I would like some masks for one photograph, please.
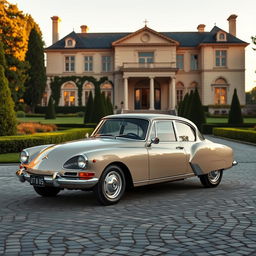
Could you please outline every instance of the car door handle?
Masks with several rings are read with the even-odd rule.
[[[181,149],[181,150],[185,148],[181,146],[177,146],[176,149]]]

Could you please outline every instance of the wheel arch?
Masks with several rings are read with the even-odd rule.
[[[120,167],[123,171],[125,176],[126,184],[127,184],[126,187],[128,189],[132,188],[134,186],[133,184],[133,180],[129,169],[124,163],[117,161],[113,162],[112,162],[107,165],[104,170],[110,166],[112,165],[116,165]]]

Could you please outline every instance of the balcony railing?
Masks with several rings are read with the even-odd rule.
[[[127,63],[123,63],[123,66],[120,68],[124,70],[129,69],[176,69],[176,62],[160,62],[146,63],[131,62]]]

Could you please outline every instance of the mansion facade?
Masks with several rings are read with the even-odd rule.
[[[101,83],[97,85],[106,96],[110,98],[115,108],[121,109],[125,112],[150,111],[168,112],[174,110],[187,92],[198,89],[203,104],[212,107],[226,108],[231,102],[234,89],[237,89],[238,96],[241,104],[245,104],[245,48],[248,44],[236,37],[236,15],[232,15],[228,18],[229,26],[229,33],[216,26],[206,33],[204,24],[198,25],[196,32],[158,32],[146,26],[132,33],[89,33],[86,25],[81,26],[81,33],[72,32],[60,40],[58,34],[59,18],[56,16],[52,17],[53,35],[53,44],[45,50],[47,57],[47,73],[48,81],[42,104],[46,105],[51,94],[51,82],[54,77],[60,77],[65,78],[60,86],[60,93],[59,106],[77,106],[86,104],[90,91],[94,94],[95,85],[89,77],[99,81],[103,77],[107,78]],[[82,85],[78,87],[75,77],[80,78],[85,77]]]

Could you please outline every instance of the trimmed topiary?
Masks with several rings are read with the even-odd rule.
[[[93,106],[94,102],[93,104],[93,99],[92,92],[90,91],[88,99],[85,110],[84,119],[84,123],[90,123],[92,118]]]
[[[45,119],[56,119],[55,106],[54,100],[52,96],[50,96],[47,109],[45,117]]]
[[[98,123],[103,116],[105,116],[104,103],[102,99],[101,92],[100,93],[100,88],[99,86],[95,86],[95,94],[93,108],[91,122],[94,123]]]
[[[184,106],[183,118],[184,117],[189,119],[190,115],[190,110],[192,105],[193,97],[193,93],[194,93],[192,89],[189,94],[188,98]]]
[[[206,122],[205,117],[204,111],[203,108],[199,94],[197,88],[196,88],[193,94],[193,96],[191,105],[190,109],[189,116],[188,118],[193,122],[194,122],[200,131],[201,131],[201,128],[202,124]]]
[[[178,115],[180,116],[184,116],[184,112],[185,106],[187,103],[189,95],[190,94],[186,93],[183,99],[180,103],[178,109]]]
[[[237,95],[237,91],[235,88],[234,91],[232,99],[231,107],[229,112],[228,121],[229,124],[243,124],[243,118],[242,114],[239,100]]]

